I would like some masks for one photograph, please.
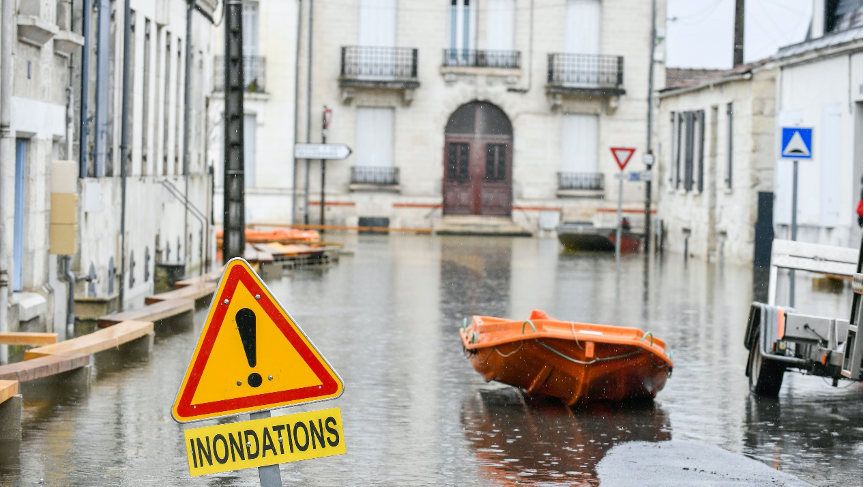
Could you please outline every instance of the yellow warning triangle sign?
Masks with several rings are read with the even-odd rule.
[[[343,388],[342,380],[294,321],[284,310],[245,260],[237,257],[228,262],[210,308],[207,319],[172,409],[173,418],[180,423],[335,398],[341,395]]]

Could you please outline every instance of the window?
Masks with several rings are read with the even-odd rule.
[[[142,104],[141,143],[141,175],[148,175],[149,126],[149,111],[150,89],[150,50],[151,38],[150,34],[151,24],[150,20],[145,18],[144,35],[143,70],[143,81],[142,92],[143,100]]]
[[[676,121],[677,119],[676,114],[673,110],[670,114],[670,134],[668,170],[668,183],[669,187],[674,187],[674,182],[676,163],[677,152],[676,139],[677,141],[676,132],[677,128]]]
[[[395,45],[395,37],[396,9],[395,0],[360,0],[360,7],[359,32],[359,46],[392,47]]]
[[[244,1],[242,6],[243,52],[244,57],[250,56],[253,57],[258,55],[259,5],[257,1]],[[247,79],[250,79],[247,75]]]
[[[675,168],[675,188],[681,188],[683,182],[683,189],[688,192],[693,190],[702,191],[704,183],[704,110],[681,112],[677,114],[678,125],[676,130],[673,125],[673,139]],[[673,114],[673,124],[675,115]]]
[[[167,176],[168,172],[169,131],[170,111],[170,96],[171,40],[170,32],[166,32],[165,37],[164,75],[163,104],[163,130],[162,153],[162,174]]]
[[[565,52],[569,54],[599,54],[600,35],[599,28],[601,24],[601,6],[599,0],[567,0],[566,13]]]
[[[465,181],[469,179],[469,143],[449,143],[447,149],[447,179],[451,181]]]
[[[487,15],[486,48],[495,51],[512,51],[514,47],[515,7],[515,0],[488,0]]]
[[[500,144],[486,143],[485,177],[486,181],[507,181],[507,167],[506,163],[507,151],[507,144]]]
[[[598,115],[580,114],[564,114],[562,120],[562,151],[561,172],[570,173],[598,173],[598,153],[599,119]]]
[[[727,137],[727,167],[725,183],[728,189],[732,189],[733,173],[733,105],[731,102],[727,104],[727,122],[728,126]]]
[[[476,12],[476,0],[472,4],[472,0],[451,0],[450,17],[448,63],[457,64],[461,61],[467,64],[470,58],[470,50],[474,49],[475,26]]]
[[[393,153],[394,141],[394,109],[389,107],[358,107],[356,113],[356,165],[366,167],[392,167],[394,159]]]
[[[184,58],[183,53],[183,41],[178,38],[177,44],[176,79],[175,117],[174,162],[174,174],[182,174],[180,162],[183,148],[181,148],[181,129],[185,102],[183,93],[184,71],[183,62]]]
[[[130,25],[131,37],[129,43],[130,57],[131,67],[129,75],[130,89],[129,88],[130,96],[134,98],[136,90],[136,71],[135,66],[137,42],[136,27],[136,11],[130,10]],[[129,133],[127,152],[127,160],[121,162],[126,175],[132,175],[133,168],[132,163],[134,151],[134,125],[135,118],[134,111],[135,103],[130,98],[128,108],[128,135]]]

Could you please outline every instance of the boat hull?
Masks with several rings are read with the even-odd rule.
[[[615,247],[616,233],[616,228],[598,228],[588,225],[561,224],[557,229],[558,240],[567,250],[576,251],[614,251]],[[625,253],[638,252],[642,246],[642,235],[628,231],[623,231],[621,239],[621,251]]]
[[[620,401],[653,398],[664,386],[674,364],[666,355],[666,344],[636,329],[566,322],[533,316],[524,322],[477,316],[461,332],[463,343],[473,367],[488,381],[493,380],[524,389],[527,393],[557,397],[570,405],[596,401]]]

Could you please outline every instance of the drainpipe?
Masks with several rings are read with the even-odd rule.
[[[67,326],[73,326],[75,321],[74,314],[74,288],[76,280],[74,274],[71,270],[71,256],[67,255],[63,259],[64,261],[65,273],[67,280],[67,318],[66,322]]]
[[[2,23],[2,34],[0,34],[0,332],[9,332],[8,313],[9,274],[8,269],[8,253],[7,202],[11,193],[8,181],[9,168],[15,161],[13,134],[11,128],[12,66],[12,49],[14,25],[12,1],[2,1],[0,9],[0,23]],[[8,363],[7,346],[3,345],[0,349],[0,364]]]
[[[189,162],[190,152],[189,148],[190,128],[190,121],[191,61],[192,53],[191,49],[192,29],[192,15],[194,0],[187,0],[186,31],[185,51],[184,112],[183,149],[183,170],[185,187],[184,192],[184,263],[191,266],[189,245],[191,240],[189,236],[188,216],[189,210]],[[203,265],[203,262],[198,265]]]
[[[294,113],[294,138],[293,142],[296,144],[299,134],[298,120],[299,116],[299,109],[297,101],[299,98],[299,84],[300,80],[299,76],[300,54],[301,31],[302,23],[302,0],[298,0],[297,19],[297,31],[295,57],[295,80]],[[296,224],[297,212],[297,179],[298,159],[294,156],[293,162],[292,185],[293,183],[292,204],[292,224]]]
[[[308,41],[307,54],[308,58],[307,65],[307,109],[306,120],[307,124],[306,133],[306,142],[311,143],[311,122],[312,74],[311,76],[312,64],[313,34],[313,0],[309,0],[308,37]],[[304,224],[309,224],[309,198],[310,176],[310,160],[306,158],[305,169],[304,200]]]
[[[88,110],[89,86],[90,44],[90,25],[92,5],[90,0],[84,0],[82,4],[82,34],[84,38],[84,44],[82,48],[81,83],[81,91],[82,97],[80,101],[79,158],[79,178],[87,178],[87,156],[88,126],[87,122]]]
[[[121,188],[120,229],[121,234],[119,299],[118,308],[121,313],[124,309],[124,304],[126,281],[126,247],[125,243],[126,217],[125,213],[126,205],[126,184],[129,153],[129,126],[130,64],[135,61],[131,59],[130,45],[131,31],[131,0],[124,1],[123,42],[122,91],[121,112],[122,119],[121,124],[120,163]]]

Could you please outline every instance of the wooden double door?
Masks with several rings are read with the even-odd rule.
[[[500,109],[488,103],[474,102],[463,106],[452,115],[445,134],[443,192],[443,214],[448,215],[459,215],[510,216],[512,207],[512,130],[509,120]]]

